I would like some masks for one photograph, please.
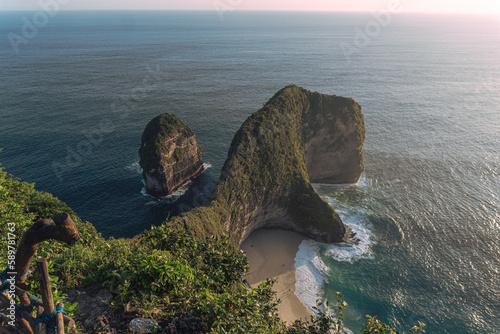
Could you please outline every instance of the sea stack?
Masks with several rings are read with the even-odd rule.
[[[174,114],[169,113],[165,113],[156,117],[148,123],[143,133],[141,147],[139,151],[140,159],[140,165],[143,170],[143,177],[146,184],[146,189],[148,193],[154,196],[163,196],[171,193],[190,180],[197,176],[203,171],[202,152],[200,146],[197,144],[194,132]]]

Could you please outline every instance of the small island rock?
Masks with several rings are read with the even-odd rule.
[[[195,135],[191,129],[176,116],[173,114],[165,113],[156,117],[148,123],[143,133],[141,147],[139,151],[140,159],[140,165],[143,170],[143,175],[146,185],[146,189],[148,193],[154,196],[162,196],[170,194],[188,181],[199,175],[203,171],[202,152],[196,141]]]

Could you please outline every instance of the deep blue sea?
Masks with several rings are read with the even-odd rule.
[[[317,190],[358,233],[362,243],[351,251],[320,244],[313,245],[328,270],[321,294],[331,299],[333,291],[341,291],[349,305],[345,319],[349,328],[359,333],[365,314],[373,314],[401,329],[420,321],[427,323],[427,333],[500,333],[500,168],[500,17],[487,16],[394,15],[379,28],[370,14],[266,12],[225,12],[222,21],[216,12],[59,12],[45,22],[33,12],[0,12],[0,148],[0,161],[7,171],[66,202],[85,220],[91,221],[104,236],[130,237],[172,215],[205,204],[219,176],[231,139],[244,120],[259,108],[277,91],[291,82],[319,92],[352,97],[362,105],[366,123],[365,173],[360,184],[341,187],[317,185]],[[150,119],[163,112],[173,112],[192,127],[203,150],[203,160],[212,166],[179,198],[157,199],[144,195],[138,155],[142,131]],[[35,31],[28,26],[35,16],[40,27]],[[16,53],[9,36],[19,46]]]

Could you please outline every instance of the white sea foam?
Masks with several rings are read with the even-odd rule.
[[[311,240],[304,240],[300,245],[295,258],[295,266],[296,272],[295,276],[296,280],[295,290],[295,294],[299,299],[308,309],[312,313],[316,312],[311,308],[316,305],[316,301],[321,298],[321,291],[325,282],[327,282],[328,267],[322,262],[318,254],[318,243]]]
[[[316,301],[323,298],[323,290],[324,284],[328,282],[327,276],[329,269],[320,258],[318,252],[318,243],[311,240],[304,240],[300,245],[295,258],[295,266],[296,272],[295,276],[296,280],[295,289],[295,294],[312,314],[317,314],[317,311],[312,308],[318,305]],[[353,332],[347,328],[344,328],[348,334],[353,334]]]
[[[145,197],[150,198],[152,201],[145,204],[151,205],[155,203],[156,198],[148,193],[146,188],[145,181],[143,180],[141,180],[141,182],[143,185],[142,189],[141,190],[141,194]]]
[[[366,187],[371,186],[370,180],[367,178],[365,173],[363,172],[361,176],[359,181],[355,184],[362,187]]]
[[[324,285],[328,282],[328,275],[329,269],[321,259],[319,252],[319,243],[309,240],[305,240],[301,244],[295,258],[296,279],[295,294],[311,313],[316,314],[312,307],[316,306],[316,301],[322,298]],[[327,245],[325,252],[322,246],[322,255],[329,257],[337,261],[353,263],[362,259],[370,259],[374,257],[371,252],[372,238],[372,228],[366,215],[354,209],[343,207],[333,199],[327,197],[323,198],[334,208],[344,223],[354,231],[359,242],[352,244],[343,243],[334,245]],[[350,334],[353,332],[346,328],[346,332]]]
[[[166,203],[172,203],[176,201],[183,195],[186,193],[192,183],[192,181],[190,180],[173,192],[165,196],[159,197],[155,197],[147,193],[146,187],[143,180],[143,188],[141,189],[141,193],[143,196],[148,197],[152,199],[152,201],[145,204],[151,205],[168,202]]]
[[[311,312],[313,306],[316,306],[316,301],[322,297],[322,289],[327,280],[327,276],[329,269],[321,259],[318,253],[318,249],[319,243],[311,240],[304,240],[301,244],[295,258],[296,280],[296,287],[295,294],[303,302]],[[330,245],[323,254],[340,262],[346,262],[353,263],[362,259],[369,259],[373,258],[370,251],[370,236],[368,231],[359,228],[354,230],[358,232],[358,236],[360,240],[359,244],[350,246],[346,244]]]
[[[143,170],[140,165],[138,161],[137,161],[126,167],[126,169],[136,172],[142,175],[143,171]]]
[[[355,238],[357,238],[358,242],[354,244],[343,243],[329,246],[329,248],[324,254],[338,261],[348,262],[353,263],[361,259],[365,258],[369,259],[372,258],[371,248],[372,240],[372,227],[367,216],[363,213],[352,208],[345,207],[331,197],[323,196],[324,200],[333,207],[340,217],[343,223],[347,225],[352,231],[356,233]],[[353,184],[323,185],[329,187],[347,187],[351,186],[364,187],[369,187],[371,184],[365,173],[362,173],[359,181]],[[313,185],[316,191],[318,191],[318,187],[323,186],[322,184]]]
[[[359,240],[356,244],[349,245],[345,243],[330,245],[324,254],[338,261],[353,263],[362,259],[372,259],[373,255],[371,251],[371,246],[373,242],[372,233],[372,227],[366,215],[360,212],[353,210],[355,209],[338,207],[336,205],[332,205],[332,200],[328,198],[324,199],[333,206],[343,222],[345,224],[349,227],[356,233],[355,237]]]
[[[139,161],[135,161],[137,162],[134,162],[130,165],[125,168],[132,171],[136,171],[137,173],[142,175],[143,171],[139,163]],[[208,169],[213,167],[214,166],[210,163],[203,163],[203,169],[204,171]]]

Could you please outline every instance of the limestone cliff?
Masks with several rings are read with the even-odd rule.
[[[309,105],[309,111],[304,114],[303,127],[305,143],[306,165],[311,183],[341,184],[358,182],[363,170],[363,164],[362,149],[365,136],[364,121],[360,106],[351,99],[308,92]]]
[[[139,151],[140,159],[140,164],[143,169],[143,175],[146,185],[147,192],[155,196],[160,196],[169,194],[185,183],[199,174],[203,171],[202,155],[201,150],[195,139],[195,135],[191,129],[173,114],[166,113],[156,117],[148,123],[143,133],[141,147]]]
[[[171,220],[170,225],[183,227],[199,235],[226,233],[239,244],[255,229],[266,227],[275,227],[293,231],[322,242],[338,242],[349,239],[351,235],[332,208],[316,194],[310,182],[337,183],[354,182],[358,180],[363,169],[362,148],[365,135],[363,116],[359,105],[352,99],[315,93],[293,85],[281,90],[260,110],[249,117],[237,132],[233,140],[218,184],[207,207],[199,208]]]

